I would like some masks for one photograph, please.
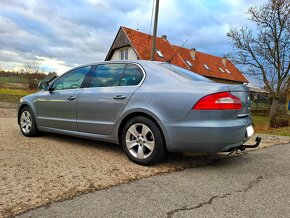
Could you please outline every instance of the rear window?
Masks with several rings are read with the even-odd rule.
[[[120,86],[134,86],[139,84],[143,78],[144,77],[143,73],[139,67],[135,65],[131,64],[128,64],[122,78]]]
[[[166,63],[162,63],[159,65],[181,76],[187,79],[194,81],[202,81],[213,82],[213,81],[208,79],[205,77],[193,72],[177,66],[175,65],[170,64]]]
[[[90,83],[90,87],[106,87],[119,86],[122,76],[126,66],[126,64],[102,64],[98,65],[95,71],[92,76],[92,79]]]

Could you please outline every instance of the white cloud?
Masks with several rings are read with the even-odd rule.
[[[0,42],[1,46],[0,53],[0,59],[4,60],[10,65],[21,66],[26,60],[39,61],[43,69],[54,69],[60,72],[76,65],[100,61],[104,59],[118,30],[121,25],[140,30],[148,33],[150,24],[152,4],[152,0],[129,0],[125,1],[113,0],[64,0],[60,1],[56,0],[29,0],[20,2],[16,0],[1,0],[0,7]],[[267,0],[252,1],[242,0],[210,0],[206,1],[194,0],[168,0],[160,2],[158,35],[166,34],[172,43],[179,45],[186,39],[188,39],[187,47],[194,47],[199,50],[218,55],[223,54],[230,49],[230,45],[226,38],[226,32],[233,26],[240,26],[248,21],[244,11],[253,4],[262,3]]]
[[[44,68],[45,71],[56,72],[58,72],[58,74],[61,74],[69,70],[69,67],[65,66],[65,62],[60,60],[54,59],[56,58],[52,58],[36,56],[35,58],[37,59],[36,63],[38,63],[41,70],[42,69]]]

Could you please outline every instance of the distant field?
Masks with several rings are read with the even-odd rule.
[[[21,89],[19,90],[26,89],[37,89],[37,84],[42,80],[38,78],[31,79],[26,75],[11,75],[9,76],[0,76],[0,89]]]
[[[28,78],[22,77],[17,77],[13,76],[15,77],[0,77],[0,83],[23,83],[27,84],[29,82]]]
[[[0,88],[0,102],[18,103],[21,97],[22,97],[29,94],[33,93],[33,91],[29,90],[14,89],[10,89]]]
[[[29,83],[29,79],[21,77],[11,77],[10,79],[9,77],[9,82],[12,83],[25,83],[25,84]]]
[[[13,89],[2,89],[4,88],[0,89],[0,94],[15,95],[22,95],[22,96],[33,93],[33,91],[29,90]]]
[[[0,77],[0,83],[7,84],[5,83],[9,83],[9,77]]]

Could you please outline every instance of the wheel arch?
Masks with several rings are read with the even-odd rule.
[[[166,141],[164,129],[160,124],[161,123],[157,121],[160,121],[156,115],[150,114],[143,111],[136,111],[129,113],[125,115],[119,125],[118,132],[118,141],[121,145],[121,137],[122,131],[127,122],[134,117],[141,116],[147,117],[148,118],[152,120],[160,130],[162,134],[165,144],[166,145]],[[167,149],[167,145],[166,147],[165,145],[166,149]]]
[[[19,106],[17,116],[17,121],[19,125],[20,123],[20,114],[21,110],[25,107],[29,107],[34,114],[35,114],[35,113],[32,107],[31,108],[31,104],[30,106],[27,102],[24,102]]]

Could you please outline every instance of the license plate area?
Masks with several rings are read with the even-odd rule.
[[[252,124],[250,127],[249,125],[246,129],[246,134],[247,138],[251,137],[253,135],[254,131]]]

